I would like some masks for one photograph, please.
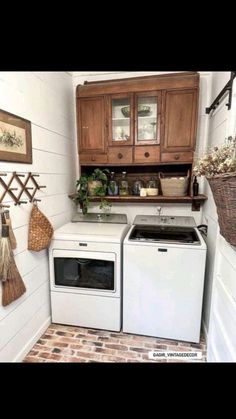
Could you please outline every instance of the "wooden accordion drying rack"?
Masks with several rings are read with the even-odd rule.
[[[21,200],[23,193],[26,195],[30,202],[41,201],[41,199],[34,198],[37,191],[43,188],[46,188],[46,186],[41,186],[36,182],[35,177],[39,177],[39,174],[34,174],[30,172],[22,174],[15,172],[13,172],[11,177],[8,183],[4,181],[3,177],[7,176],[7,173],[0,173],[0,194],[2,188],[4,192],[0,196],[0,207],[10,207],[10,205],[2,204],[3,200],[8,193],[14,202],[14,205],[28,204],[29,201]],[[11,186],[14,180],[16,180],[19,186],[20,187],[13,187]],[[28,186],[30,179],[31,181],[31,185],[33,184],[33,186]],[[15,191],[19,191],[18,195],[16,195]],[[23,180],[20,178],[25,178]]]

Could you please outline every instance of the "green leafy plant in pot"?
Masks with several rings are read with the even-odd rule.
[[[88,194],[91,196],[105,196],[107,191],[108,179],[107,174],[109,174],[109,169],[103,169],[96,168],[93,172],[88,178]]]
[[[109,174],[109,169],[100,169],[96,168],[91,174],[82,174],[76,183],[77,190],[77,194],[73,199],[76,204],[79,204],[82,210],[83,214],[87,214],[91,199],[93,196],[97,196],[101,197],[101,204],[100,209],[103,209],[106,203],[110,207],[111,205],[104,199],[102,199],[106,194],[108,182],[107,174]]]

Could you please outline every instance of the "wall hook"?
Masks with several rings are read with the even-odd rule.
[[[36,202],[41,200],[34,198],[37,191],[47,187],[44,185],[39,185],[35,179],[35,177],[39,177],[39,174],[33,174],[30,172],[26,173],[22,173],[12,172],[11,179],[3,181],[3,177],[8,175],[5,173],[0,173],[0,185],[3,189],[3,193],[0,197],[0,204],[4,199],[7,193],[13,199],[14,205],[26,204],[33,201],[35,199]],[[21,188],[13,187],[11,186],[13,181],[16,181]],[[18,196],[13,192],[20,189]],[[27,201],[23,200],[24,196],[25,193],[25,198],[27,198]],[[20,178],[25,177],[25,180]],[[27,186],[28,184],[33,186]],[[27,182],[32,182],[30,183]]]
[[[25,177],[25,174],[18,174],[17,172],[13,172],[14,175],[18,177]]]
[[[15,203],[15,205],[26,204],[29,202],[27,201],[17,201],[19,202]]]
[[[1,204],[0,202],[0,208],[10,208],[10,205],[5,204]]]

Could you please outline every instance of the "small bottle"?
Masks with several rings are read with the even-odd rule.
[[[199,185],[197,181],[197,177],[195,175],[193,185],[193,196],[197,196],[199,193]]]
[[[122,177],[119,183],[119,195],[121,196],[125,196],[129,195],[129,188],[128,181],[126,175],[127,175],[126,172],[122,172]]]
[[[115,177],[115,172],[111,172],[110,180],[108,186],[108,195],[113,196],[119,195],[118,194],[118,186],[116,181],[114,177]]]

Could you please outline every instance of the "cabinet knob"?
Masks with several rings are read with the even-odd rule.
[[[121,159],[123,158],[123,154],[122,153],[118,153],[118,158]]]
[[[92,156],[91,159],[93,161],[97,160],[96,159],[95,156]]]
[[[88,126],[84,126],[81,128],[85,129],[88,129]]]
[[[180,156],[179,154],[175,154],[174,157],[175,160],[179,160]]]
[[[150,153],[149,152],[145,152],[144,155],[147,159],[150,155]]]

